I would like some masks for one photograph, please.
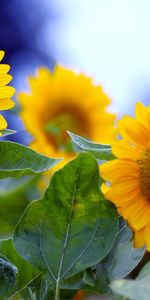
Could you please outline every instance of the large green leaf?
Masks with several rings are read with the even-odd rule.
[[[114,156],[112,153],[111,147],[112,146],[103,144],[95,143],[91,141],[81,137],[73,133],[68,131],[68,133],[72,140],[74,149],[77,152],[87,152],[91,154],[95,157],[100,160],[111,160],[115,157]]]
[[[99,177],[98,166],[96,160],[88,154],[81,154],[62,169],[55,173],[52,178],[49,186],[42,200],[32,202],[27,208],[18,225],[15,230],[14,237],[15,246],[22,257],[41,270],[48,272],[49,278],[54,286],[56,286],[56,294],[57,294],[62,281],[97,263],[103,259],[111,249],[116,237],[118,230],[118,217],[116,211],[111,203],[102,199],[99,189]]]
[[[19,144],[12,142],[5,141],[1,141],[0,144],[0,179],[10,177],[14,177],[26,175],[34,175],[48,170],[58,163],[61,159],[53,159],[40,154],[29,148]]]
[[[27,262],[21,257],[19,256],[14,247],[13,243],[11,239],[7,240],[1,240],[0,243],[0,253],[7,257],[17,268],[17,272],[15,280],[15,286],[14,284],[10,287],[13,289],[7,293],[8,291],[6,290],[4,294],[2,299],[5,300],[12,299],[16,299],[15,296],[21,293],[21,291],[27,287],[37,276],[40,276],[40,271],[37,270],[31,265]],[[14,268],[13,268],[14,270],[16,269]]]

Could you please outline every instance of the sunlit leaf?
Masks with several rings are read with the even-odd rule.
[[[17,144],[17,143],[5,141],[1,141],[0,144],[0,179],[10,177],[16,177],[26,175],[34,175],[48,170],[58,163],[61,159],[56,159],[50,158],[40,154],[29,148],[22,145]]]
[[[3,129],[0,133],[2,134],[2,138],[3,137],[14,134],[15,133],[17,132],[15,130],[5,129],[4,131]]]
[[[74,149],[77,152],[87,152],[91,154],[95,157],[100,160],[110,160],[114,158],[114,156],[112,153],[112,151],[110,145],[101,144],[92,142],[93,141],[88,140],[77,135],[73,133],[68,131],[68,133],[72,140]]]

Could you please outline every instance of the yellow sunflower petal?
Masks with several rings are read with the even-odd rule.
[[[5,74],[9,72],[10,68],[10,66],[6,64],[0,64],[0,74]]]
[[[128,191],[126,191],[122,192],[121,190],[117,189],[117,185],[113,184],[113,187],[109,189],[109,190],[106,195],[108,199],[110,199],[119,209],[119,207],[121,208],[126,207],[132,203],[134,203],[140,201],[141,196],[140,191],[140,189],[134,188],[132,188]]]
[[[0,116],[0,130],[2,130],[6,129],[7,125],[7,123],[3,116],[1,114]]]
[[[123,140],[118,140],[120,141],[117,141],[113,143],[112,144],[112,151],[115,156],[121,159],[128,159],[135,160],[135,161],[140,159],[141,157],[141,149],[139,149],[136,147],[129,145],[129,143]]]
[[[3,86],[4,86],[9,83],[12,79],[12,76],[9,74],[0,74],[0,87]]]
[[[139,230],[146,225],[146,224],[149,220],[150,210],[150,208],[148,204],[141,200],[141,202],[139,201],[134,203],[133,205],[129,206],[127,210],[123,211],[123,215],[125,218],[125,213],[127,219],[130,223],[131,224],[133,229],[135,230]]]
[[[150,106],[143,106],[145,105],[139,102],[136,105],[136,109],[135,114],[136,112],[136,118],[138,121],[140,123],[145,126],[148,131],[150,132]]]
[[[13,95],[15,91],[16,90],[12,87],[6,85],[11,81],[12,77],[12,76],[6,73],[10,70],[10,66],[5,64],[0,64],[0,110],[5,110],[9,109],[13,107],[15,103],[11,100],[10,99]],[[0,115],[0,130],[4,130],[7,126],[7,122],[6,121],[2,115]],[[0,50],[0,61],[3,59],[5,52]],[[2,135],[1,132],[0,135]]]
[[[119,212],[120,210],[122,216],[127,220],[128,220],[134,229],[134,230],[138,230],[145,226],[147,221],[149,217],[149,209],[148,204],[145,203],[145,201],[140,201],[132,203],[131,204],[125,207],[119,209]]]
[[[139,171],[139,167],[136,163],[131,161],[118,159],[115,159],[111,161],[105,163],[100,166],[100,171],[101,175],[104,179],[112,182],[120,178],[125,177],[124,181],[125,179],[126,181],[126,176],[136,177],[137,178],[139,176],[138,171]]]
[[[25,94],[27,93],[20,93],[19,96],[19,101],[22,106],[22,108],[26,107],[27,106],[28,108],[29,103],[33,102],[32,101],[32,96],[30,95]]]
[[[10,98],[14,95],[15,91],[15,88],[14,88],[10,86],[6,86],[4,87],[0,87],[0,100],[4,98]]]
[[[122,190],[122,194],[127,193],[125,192],[130,192],[135,189],[138,189],[139,185],[139,181],[135,178],[131,176],[126,177],[128,178],[120,178],[113,182],[113,188],[115,192],[115,188],[117,190]]]
[[[13,108],[15,106],[15,102],[9,99],[0,99],[0,110],[7,110]]]
[[[144,226],[145,226],[148,221],[149,221],[150,209],[148,205],[145,205],[145,206],[136,213],[136,211],[131,217],[130,215],[129,222],[132,221],[132,225],[134,230],[139,230]]]
[[[149,250],[150,252],[150,219],[149,222],[146,224],[144,233],[144,237],[146,242],[148,252]]]
[[[103,192],[104,195],[108,193],[110,189],[110,187],[104,183],[101,185],[102,194]]]
[[[140,229],[142,230],[136,231],[135,230],[134,239],[134,247],[139,248],[146,246],[145,245],[145,241],[144,232],[145,228]]]
[[[141,149],[143,149],[147,148],[148,143],[150,139],[150,134],[148,130],[141,124],[133,118],[129,116],[125,116],[122,120],[119,121],[118,125],[119,131],[121,135],[125,140],[134,144],[140,146]]]
[[[0,51],[0,62],[2,60],[5,54],[5,52],[1,50]]]

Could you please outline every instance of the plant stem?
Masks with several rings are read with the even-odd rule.
[[[59,300],[60,298],[59,285],[59,280],[57,280],[56,283],[55,297],[55,300]]]

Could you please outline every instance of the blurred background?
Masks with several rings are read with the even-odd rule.
[[[52,68],[55,63],[59,63],[85,72],[94,78],[95,82],[101,84],[106,92],[113,101],[112,106],[119,116],[125,113],[133,113],[134,103],[139,100],[149,104],[150,92],[150,20],[149,18],[150,6],[149,0],[128,0],[124,1],[114,0],[40,0],[1,0],[0,19],[0,48],[6,51],[5,61],[11,64],[12,67],[11,72],[14,76],[14,84],[18,91],[27,88],[26,77],[29,74],[33,74],[38,66],[46,65]]]
[[[95,82],[101,84],[107,94],[112,100],[112,109],[117,113],[118,117],[126,113],[133,114],[135,102],[140,100],[147,104],[150,97],[150,22],[149,16],[150,8],[149,0],[128,0],[124,1],[114,0],[40,0],[1,0],[0,19],[0,48],[6,51],[5,61],[11,64],[11,72],[14,76],[13,84],[18,91],[27,89],[27,84],[26,77],[30,74],[34,74],[38,66],[45,65],[52,68],[56,62],[83,72],[94,78]],[[22,139],[22,135],[23,126],[21,122],[17,121],[12,112],[7,112],[7,120],[9,114],[9,128],[19,129],[19,133],[12,137],[24,143],[28,143],[29,136]]]
[[[89,76],[93,77],[95,82],[103,86],[105,92],[112,100],[111,110],[118,114],[118,118],[127,113],[131,115],[134,113],[134,105],[136,101],[141,101],[148,105],[150,97],[150,0],[128,0],[124,1],[116,0],[7,0],[0,0],[0,49],[7,51],[3,62],[11,64],[11,73],[14,77],[13,84],[18,92],[27,90],[28,88],[26,77],[30,74],[36,74],[36,69],[40,66],[48,66],[51,70],[56,63],[84,72]],[[1,210],[1,221],[4,235],[11,231],[12,224],[16,222],[17,217],[23,210],[27,202],[35,198],[36,193],[30,191],[26,192],[28,184],[32,184],[28,178],[22,182],[6,181],[2,182],[0,188]],[[16,114],[17,106],[13,111],[5,112],[6,117],[10,128],[19,131],[14,135],[9,138],[24,144],[28,144],[31,138],[25,131],[23,124]],[[6,192],[8,188],[12,187],[11,196]],[[12,202],[12,191],[14,199],[19,200]],[[7,211],[8,220],[4,219]],[[19,189],[15,188],[19,183]],[[8,214],[8,206],[11,215]]]

